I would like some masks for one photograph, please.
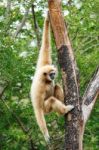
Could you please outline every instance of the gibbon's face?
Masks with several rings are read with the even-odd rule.
[[[52,81],[56,78],[55,77],[56,74],[54,70],[49,71],[51,72],[44,72],[43,76],[44,76],[45,81]]]
[[[55,78],[57,70],[54,66],[53,66],[47,65],[49,66],[44,66],[43,71],[42,69],[43,73],[42,71],[43,76],[43,80],[46,82],[52,82]]]

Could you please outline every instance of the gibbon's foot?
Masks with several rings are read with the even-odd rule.
[[[73,109],[75,107],[72,105],[67,105],[66,108],[66,113],[67,113]]]

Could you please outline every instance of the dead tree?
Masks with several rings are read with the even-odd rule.
[[[79,97],[79,87],[77,81],[76,65],[70,40],[68,35],[67,30],[62,13],[61,2],[61,0],[48,0],[49,8],[49,12],[50,20],[55,39],[56,45],[58,52],[58,57],[59,63],[61,70],[63,83],[65,98],[65,104],[71,104],[75,106],[74,110],[66,116],[65,117],[65,122],[66,120],[65,126],[66,130],[65,135],[65,149],[68,150],[82,150],[83,148],[82,142],[83,140],[83,135],[85,127],[85,125],[88,119],[96,100],[99,93],[99,67],[96,71],[94,75],[90,81],[81,102],[80,98]]]

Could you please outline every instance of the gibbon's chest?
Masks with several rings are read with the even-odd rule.
[[[53,83],[50,85],[48,85],[45,91],[45,99],[44,97],[45,100],[49,98],[49,97],[54,95],[54,84]]]

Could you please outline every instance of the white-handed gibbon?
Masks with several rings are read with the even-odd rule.
[[[57,71],[57,69],[52,65],[51,52],[50,35],[50,26],[48,16],[45,19],[43,32],[42,43],[41,47],[37,64],[37,68],[34,76],[33,81],[31,88],[31,98],[34,109],[34,110],[38,125],[39,125],[40,129],[43,134],[46,141],[49,142],[49,138],[50,139],[44,115],[53,111],[58,112],[58,113],[63,115],[74,108],[74,106],[70,105],[65,106],[64,101],[64,97],[62,88],[58,84],[56,85],[55,86],[54,81]]]

